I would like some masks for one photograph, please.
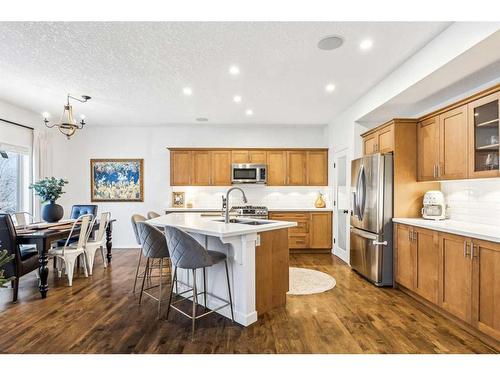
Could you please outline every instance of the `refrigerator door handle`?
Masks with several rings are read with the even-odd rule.
[[[364,167],[365,166],[361,165],[358,175],[357,186],[357,193],[358,203],[357,201],[359,215],[358,213],[358,218],[362,221],[364,216],[366,197],[366,187],[365,174]]]
[[[373,240],[372,243],[374,245],[380,245],[387,246],[388,244],[388,242],[386,241],[381,242],[379,241]]]
[[[368,232],[352,227],[351,226],[350,231],[353,233],[363,238],[369,239],[373,241],[377,241],[379,238],[380,237],[376,234]]]

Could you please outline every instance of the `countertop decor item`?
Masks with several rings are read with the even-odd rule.
[[[90,159],[91,175],[91,202],[144,202],[143,191],[143,159]]]
[[[57,127],[61,133],[67,137],[68,141],[72,135],[78,130],[83,129],[85,122],[85,116],[81,114],[81,120],[79,123],[74,119],[72,107],[70,103],[70,99],[76,100],[82,103],[84,103],[91,99],[91,97],[86,95],[82,95],[81,99],[71,96],[69,93],[67,96],[67,101],[65,105],[59,122],[49,125],[49,119],[48,121],[49,114],[44,112],[44,122],[46,127],[50,128]]]
[[[323,194],[320,192],[318,192],[318,194],[317,198],[315,202],[315,207],[318,208],[325,208],[326,206],[326,202],[325,202]]]
[[[64,213],[63,207],[57,204],[56,205],[56,200],[64,193],[63,189],[64,185],[68,183],[68,181],[63,179],[52,177],[48,177],[30,185],[29,188],[34,190],[36,195],[38,195],[43,202],[50,202],[43,206],[41,215],[43,220],[49,222],[58,222],[63,217]]]
[[[184,208],[185,206],[185,193],[183,192],[172,192],[172,207],[177,208]]]

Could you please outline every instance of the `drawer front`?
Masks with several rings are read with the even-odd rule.
[[[309,233],[309,222],[306,220],[299,220],[295,219],[296,223],[297,221],[297,226],[295,227],[289,228],[289,232],[292,233],[302,233],[306,234]]]
[[[308,220],[310,215],[306,212],[273,212],[269,213],[269,215],[270,220],[271,219],[287,221],[291,221],[304,220]]]
[[[292,249],[302,249],[309,248],[309,235],[305,234],[289,234],[289,248]]]

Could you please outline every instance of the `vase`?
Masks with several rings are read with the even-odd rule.
[[[322,208],[326,207],[326,204],[322,194],[320,193],[317,198],[315,202],[315,207],[318,208]]]
[[[62,206],[55,203],[55,202],[51,202],[43,206],[41,214],[43,220],[47,222],[52,223],[57,222],[62,219],[63,215],[64,215],[64,211]]]

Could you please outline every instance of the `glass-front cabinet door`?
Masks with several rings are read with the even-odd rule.
[[[499,109],[500,93],[495,93],[472,102],[468,106],[469,138],[469,178],[492,177],[496,177],[500,176],[499,167],[499,153],[500,149],[499,134]]]

